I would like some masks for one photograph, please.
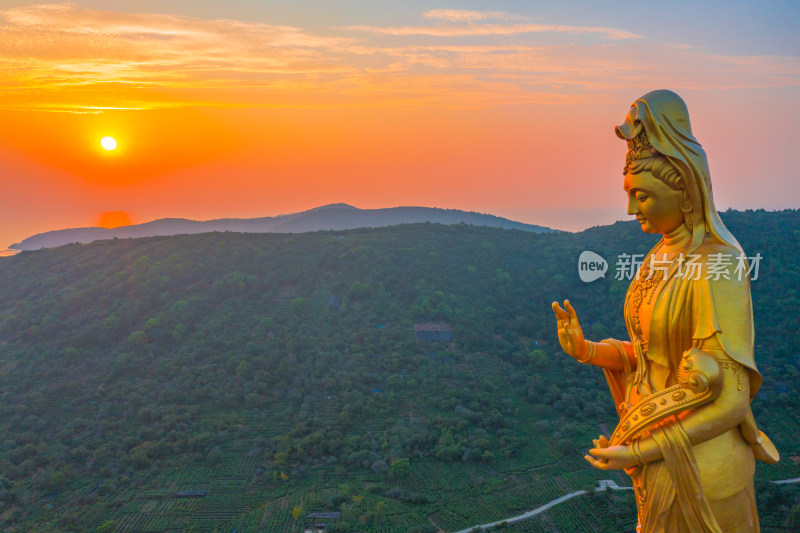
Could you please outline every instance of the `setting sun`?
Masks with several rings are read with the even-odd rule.
[[[121,211],[108,211],[100,214],[97,219],[96,226],[109,229],[124,226],[131,225],[132,223],[131,219],[128,213]]]
[[[108,151],[114,151],[117,147],[117,141],[113,137],[107,136],[101,139],[100,143],[103,148]]]

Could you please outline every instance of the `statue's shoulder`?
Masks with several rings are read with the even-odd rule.
[[[734,292],[749,291],[749,278],[745,274],[747,264],[742,262],[742,254],[738,249],[725,243],[710,239],[707,239],[686,256],[687,264],[692,263],[696,265],[693,275],[689,277],[693,283],[705,286],[710,286],[708,290],[727,292],[734,291]]]
[[[708,258],[711,256],[719,257],[720,255],[738,257],[740,254],[739,250],[725,243],[721,243],[713,239],[707,238],[691,253],[694,254],[699,255],[704,258]]]

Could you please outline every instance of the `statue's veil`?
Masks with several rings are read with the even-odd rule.
[[[683,100],[674,92],[667,90],[657,90],[646,94],[634,102],[623,124],[614,128],[618,137],[627,140],[633,139],[644,129],[652,147],[666,158],[678,171],[682,177],[693,209],[692,218],[692,242],[688,251],[690,253],[700,245],[708,234],[717,241],[731,246],[742,254],[742,248],[723,223],[714,205],[708,164],[705,152],[692,134],[688,110]]]

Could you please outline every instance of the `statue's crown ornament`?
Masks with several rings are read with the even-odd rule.
[[[645,130],[642,127],[640,133],[631,139],[627,139],[628,151],[626,156],[625,167],[623,173],[627,173],[630,165],[633,161],[658,156],[659,154],[652,146],[649,141]]]

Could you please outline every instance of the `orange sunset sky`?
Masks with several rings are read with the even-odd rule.
[[[718,208],[800,208],[800,176],[796,155],[800,132],[800,7],[798,2],[671,2],[669,7],[589,2],[373,2],[128,0],[36,4],[22,1],[0,0],[0,250],[33,234],[54,229],[97,225],[107,211],[105,223],[143,222],[168,216],[198,219],[272,216],[341,201],[364,208],[418,205],[472,210],[569,230],[626,219],[621,170],[626,147],[613,133],[635,98],[658,87],[676,90],[688,103],[695,135],[708,152]],[[118,149],[108,152],[99,144],[104,136],[115,137]]]

